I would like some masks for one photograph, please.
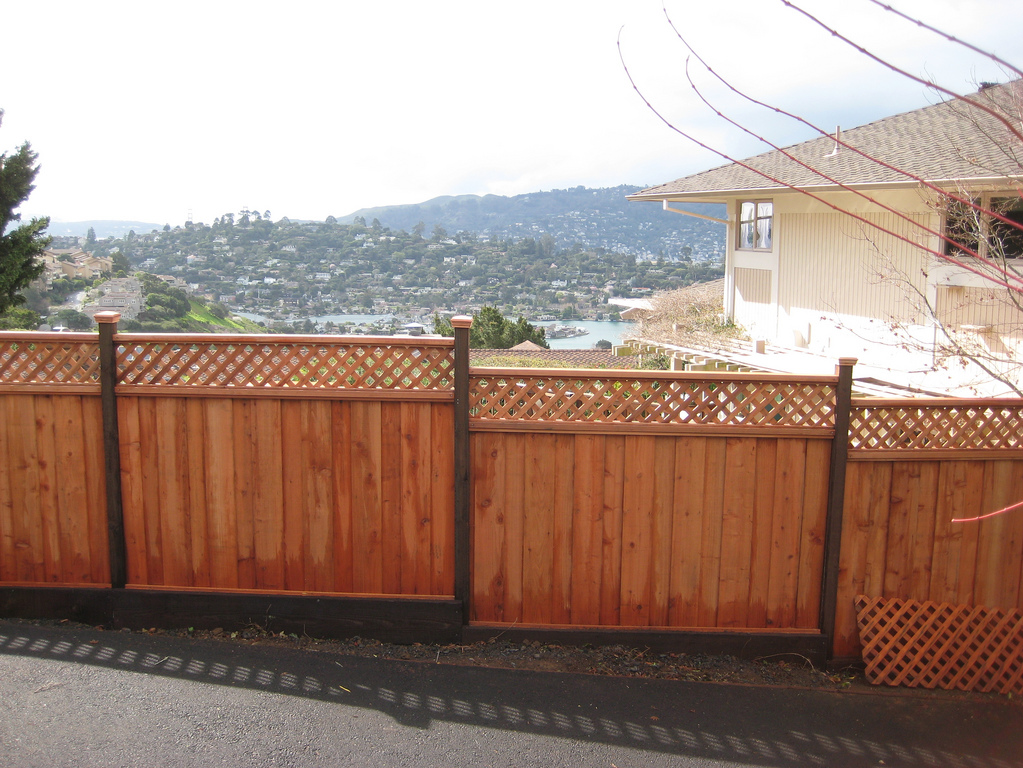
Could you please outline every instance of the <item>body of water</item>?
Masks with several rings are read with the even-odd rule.
[[[561,321],[557,324],[583,328],[588,331],[588,335],[559,339],[548,339],[548,343],[551,349],[592,349],[598,340],[606,340],[615,345],[621,344],[623,336],[631,333],[635,327],[633,323],[622,321],[593,321],[572,320],[568,321]],[[553,324],[545,323],[541,326],[546,327]]]
[[[606,340],[615,345],[621,344],[623,336],[630,334],[634,328],[634,323],[622,321],[595,321],[574,320],[570,321],[560,321],[556,324],[568,325],[588,330],[588,335],[559,339],[547,339],[551,349],[592,349],[598,340]],[[336,324],[349,325],[369,324],[392,319],[392,315],[387,314],[381,315],[342,314],[317,316],[309,318],[315,323],[332,322]],[[242,312],[234,313],[256,322],[268,322],[266,317],[258,314]],[[548,327],[556,323],[536,323],[541,327]],[[427,333],[433,329],[427,323]]]

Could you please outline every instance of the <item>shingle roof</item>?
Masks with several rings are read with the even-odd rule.
[[[841,138],[851,146],[932,182],[1020,177],[1023,166],[1023,146],[992,116],[960,100],[955,99],[882,119],[857,128],[842,131]],[[787,148],[789,153],[844,184],[853,185],[876,185],[913,182],[905,176],[841,146],[835,153],[836,143],[832,137],[819,137]],[[633,200],[697,197],[706,198],[756,190],[777,190],[785,187],[737,164],[732,163],[641,191],[628,197]],[[742,161],[775,178],[797,187],[834,187],[832,183],[789,159],[777,149]],[[1015,115],[1017,126],[1023,102],[1023,79],[991,87],[972,95],[974,100],[998,106],[1009,115]]]

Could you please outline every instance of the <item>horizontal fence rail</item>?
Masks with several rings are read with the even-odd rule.
[[[503,428],[512,425],[536,429],[538,423],[569,425],[655,425],[659,427],[728,427],[815,430],[830,434],[834,428],[835,376],[812,379],[768,375],[756,377],[722,374],[712,377],[690,374],[666,374],[654,372],[592,371],[553,372],[545,370],[473,368],[470,375],[469,407],[474,429]]]
[[[1019,399],[954,400],[941,399],[853,399],[850,417],[850,444],[851,458],[863,458],[914,454],[915,458],[947,458],[950,453],[999,451],[1019,455],[1023,445],[1023,402]]]
[[[376,391],[449,393],[453,392],[453,342],[449,339],[428,339],[405,342],[392,337],[380,338],[373,337],[336,339],[321,337],[209,336],[185,338],[175,335],[147,335],[119,334],[116,339],[117,349],[118,385],[136,390],[146,387],[159,387],[161,393],[169,394],[172,388],[219,390],[242,389],[247,396],[254,390],[334,391],[355,389]]]
[[[81,392],[81,385],[99,386],[99,343],[96,335],[91,333],[73,334],[57,333],[33,334],[28,338],[24,332],[2,332],[0,336],[0,387],[27,385],[74,385],[77,392]]]

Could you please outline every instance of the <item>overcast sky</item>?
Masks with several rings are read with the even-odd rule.
[[[513,3],[467,1],[286,2],[38,1],[5,5],[0,53],[0,108],[5,110],[0,147],[8,152],[27,139],[39,153],[43,169],[23,215],[50,215],[54,220],[117,219],[181,225],[190,213],[197,222],[246,208],[302,220],[341,216],[363,207],[419,202],[445,194],[515,194],[581,185],[658,184],[723,162],[672,133],[645,107],[630,85],[619,59],[618,36],[630,71],[651,101],[678,125],[729,152],[746,157],[764,148],[725,128],[696,99],[685,78],[685,52],[665,21],[660,0],[524,0]],[[921,86],[887,72],[817,28],[778,0],[667,0],[668,11],[696,48],[735,84],[828,126],[852,127],[937,100]],[[952,89],[971,91],[977,81],[1008,79],[992,63],[859,0],[804,0],[802,6],[913,74],[930,74]],[[891,0],[896,6],[1022,66],[1023,4],[1018,0]],[[693,73],[721,105],[787,144],[810,137],[807,132],[726,100],[704,72]]]

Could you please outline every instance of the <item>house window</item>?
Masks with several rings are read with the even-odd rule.
[[[744,250],[771,250],[773,235],[773,203],[769,201],[741,201],[739,205],[738,226],[738,239],[737,248]]]
[[[945,255],[964,256],[963,249],[972,250],[982,257],[997,260],[1023,258],[1023,231],[957,201],[950,201],[946,209],[944,234],[955,243],[943,242]],[[975,198],[973,202],[985,209],[993,211],[1010,220],[1023,225],[1023,199],[1017,195],[1009,196],[985,195],[981,198]]]

